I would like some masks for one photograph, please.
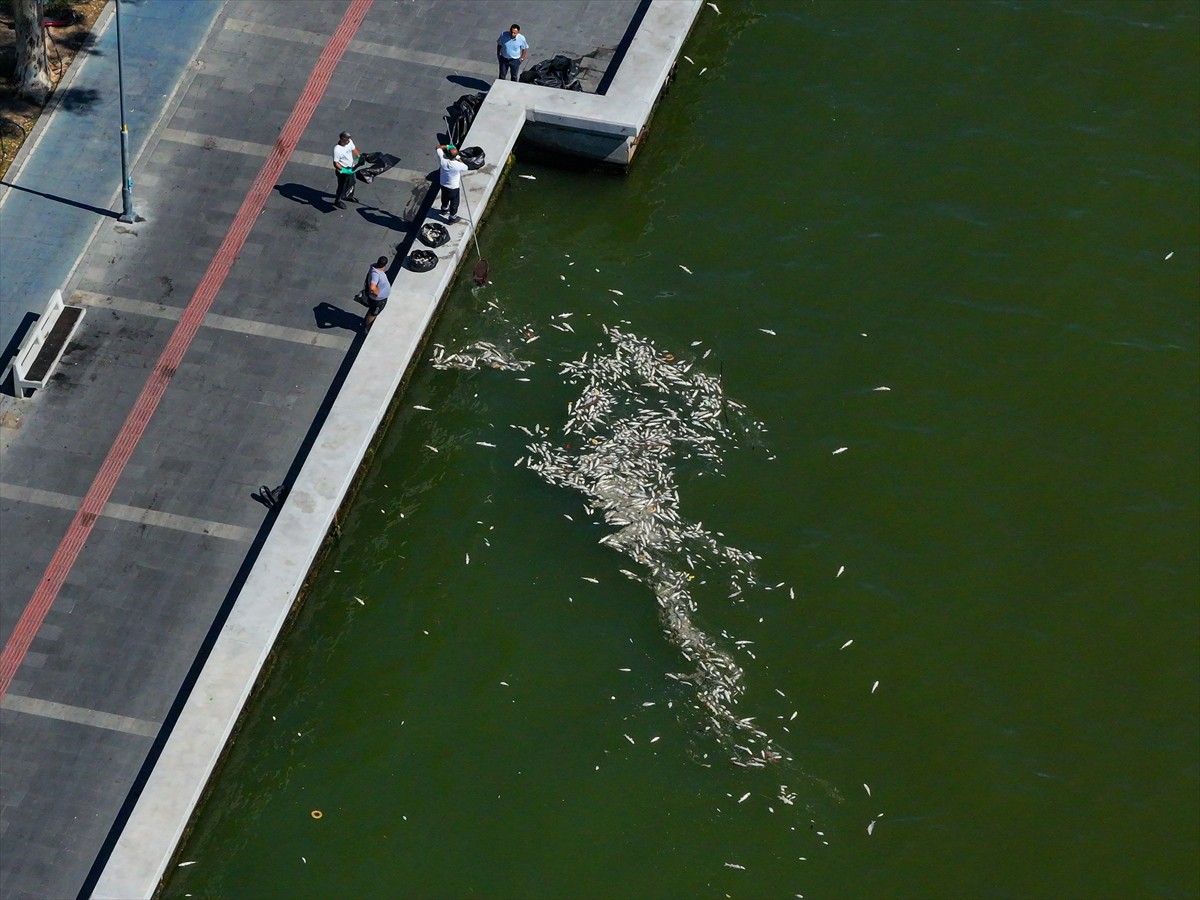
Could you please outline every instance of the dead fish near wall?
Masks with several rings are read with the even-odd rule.
[[[694,369],[694,364],[658,348],[646,339],[614,327],[605,327],[610,350],[592,351],[559,367],[564,381],[581,389],[578,398],[569,404],[560,439],[530,442],[525,465],[551,484],[580,492],[589,511],[614,528],[599,541],[640,564],[644,573],[622,572],[648,585],[655,596],[665,636],[695,670],[685,675],[667,673],[670,678],[693,687],[702,730],[724,744],[736,766],[759,768],[786,759],[767,734],[749,717],[736,715],[735,707],[745,691],[743,671],[726,648],[696,625],[697,606],[692,587],[699,571],[722,570],[728,574],[733,597],[758,583],[753,572],[755,553],[724,545],[715,533],[681,515],[676,469],[682,460],[717,474],[727,448],[748,436],[756,439],[766,429],[747,415],[745,407],[724,395],[720,378]]]
[[[490,368],[511,371],[521,371],[533,365],[533,361],[517,359],[512,353],[489,342],[477,341],[454,353],[448,354],[442,345],[435,345],[429,363],[436,369],[449,369],[470,370],[480,368]]]

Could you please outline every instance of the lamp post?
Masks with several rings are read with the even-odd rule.
[[[116,23],[116,31],[118,82],[121,128],[122,194],[123,212],[118,221],[125,223],[132,223],[138,221],[133,205],[132,180],[129,168],[128,130],[125,113],[121,44],[121,18],[120,14],[121,0],[114,0]]]

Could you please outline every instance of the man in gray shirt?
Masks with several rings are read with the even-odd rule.
[[[369,330],[375,319],[386,305],[390,292],[391,287],[386,271],[388,260],[386,256],[381,256],[369,270],[366,279],[364,290],[365,299],[367,303],[367,312],[364,318],[364,330]]]

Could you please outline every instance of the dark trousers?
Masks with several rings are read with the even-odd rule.
[[[355,177],[353,173],[348,173],[337,172],[337,189],[335,202],[341,202],[349,198],[353,197],[355,188]]]
[[[499,80],[504,80],[507,73],[513,81],[518,81],[518,72],[521,62],[520,58],[514,59],[499,57]]]
[[[458,213],[460,198],[460,188],[449,188],[443,185],[440,186],[441,198],[441,208],[442,212],[452,217],[456,217]]]

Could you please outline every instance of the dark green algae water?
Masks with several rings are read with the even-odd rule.
[[[526,373],[417,371],[354,509],[184,845],[165,897],[1193,897],[1200,893],[1200,538],[1200,373],[1198,369],[1200,8],[1196,3],[724,3],[703,15],[647,145],[627,178],[589,177],[521,165],[481,236],[495,284],[455,289],[432,339],[447,345],[508,338],[515,324],[533,323],[543,338],[520,351],[538,363]],[[713,581],[698,590],[699,623],[750,644],[741,705],[793,758],[765,769],[737,769],[699,728],[688,688],[665,677],[687,667],[663,635],[650,589],[618,574],[630,561],[595,542],[611,529],[585,516],[580,499],[515,466],[527,439],[510,424],[561,426],[574,391],[557,374],[623,319],[637,333],[711,371],[770,431],[731,449],[719,473],[680,461],[681,509],[759,556],[760,588],[738,605]],[[573,312],[574,335],[546,327],[559,312]]]

